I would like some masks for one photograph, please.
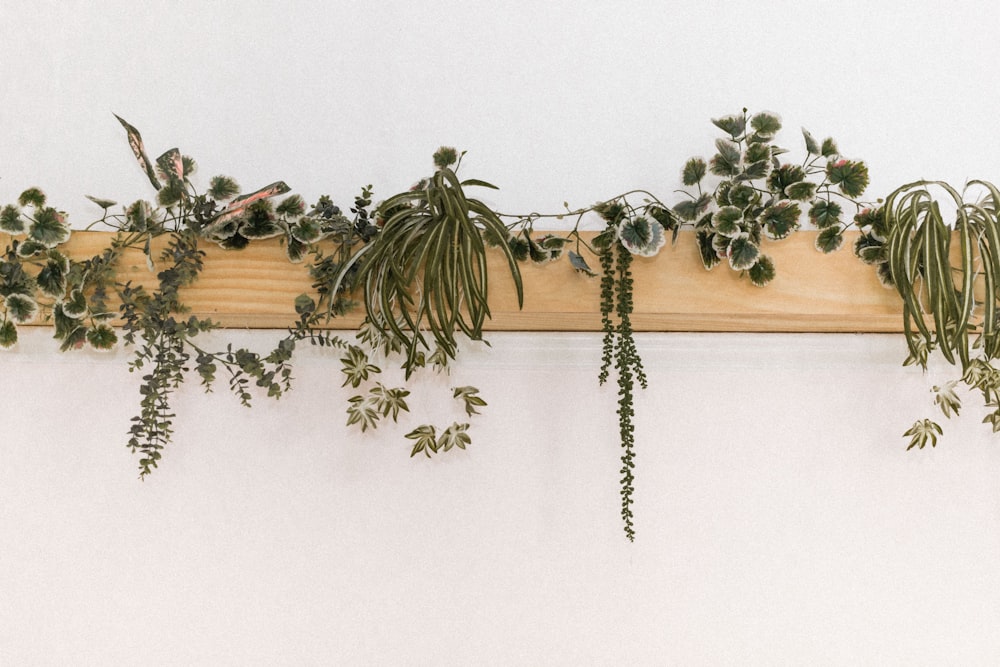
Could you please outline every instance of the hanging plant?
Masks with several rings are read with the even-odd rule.
[[[725,261],[757,285],[768,284],[777,269],[761,249],[763,239],[783,239],[799,228],[804,213],[820,230],[816,248],[829,253],[843,244],[844,204],[855,207],[855,221],[864,231],[854,249],[889,282],[923,285],[900,292],[905,304],[911,357],[921,364],[934,347],[963,366],[963,380],[997,408],[993,427],[1000,428],[1000,374],[989,363],[996,351],[995,306],[986,304],[981,336],[971,347],[961,336],[978,321],[969,314],[966,285],[949,290],[944,265],[946,235],[938,223],[924,224],[937,211],[919,196],[900,195],[891,216],[858,202],[869,180],[866,165],[841,157],[832,139],[817,142],[804,130],[806,155],[801,164],[784,163],[775,140],[782,123],[776,115],[744,112],[712,121],[723,133],[712,159],[690,158],[681,171],[687,199],[671,207],[646,190],[633,190],[589,206],[552,215],[502,216],[466,191],[491,184],[457,176],[462,154],[448,147],[434,153],[435,173],[409,190],[373,206],[372,187],[364,187],[346,214],[325,195],[310,207],[281,180],[245,194],[229,176],[214,176],[203,193],[195,189],[196,161],[173,148],[150,161],[138,129],[119,117],[136,161],[154,189],[155,201],[137,201],[114,213],[115,201],[89,197],[104,213],[96,223],[113,229],[110,246],[90,258],[74,259],[60,249],[70,236],[65,214],[50,206],[42,192],[33,187],[0,211],[0,230],[12,236],[0,258],[0,347],[16,345],[19,326],[41,318],[51,320],[62,349],[113,347],[120,341],[135,351],[129,367],[141,375],[139,412],[132,420],[127,445],[139,455],[140,478],[157,468],[173,435],[172,397],[193,370],[207,392],[222,378],[242,405],[250,406],[258,393],[277,399],[291,388],[293,355],[304,341],[339,353],[344,386],[356,392],[346,400],[346,426],[365,432],[409,412],[410,389],[385,382],[381,370],[389,359],[400,356],[407,380],[419,368],[443,369],[457,354],[461,337],[480,341],[489,316],[487,258],[490,246],[502,254],[521,305],[524,291],[518,262],[548,263],[565,255],[574,270],[599,279],[603,339],[599,383],[616,379],[621,461],[621,513],[627,538],[634,540],[635,385],[648,385],[633,333],[633,262],[654,257],[687,226],[696,230],[696,250],[707,269]],[[294,299],[295,319],[268,353],[241,348],[208,349],[201,334],[219,328],[215,321],[190,315],[183,296],[204,271],[204,242],[237,251],[261,240],[279,238],[290,262],[302,264],[312,280],[312,291]],[[406,434],[412,457],[464,449],[471,443],[468,421],[457,421],[443,429],[423,423]],[[982,204],[959,207],[969,229],[962,248],[976,238],[979,262],[996,262],[995,189]],[[119,280],[119,262],[130,251],[141,251],[155,280],[142,286]],[[330,321],[356,307],[360,299],[366,317],[353,340],[323,330]],[[474,386],[449,388],[469,419],[487,404]],[[566,233],[536,232],[539,219],[576,217],[576,224]],[[938,390],[938,401],[947,416],[959,408],[953,383]],[[597,214],[605,228],[590,241],[579,230],[583,218]],[[941,427],[926,419],[916,437],[933,440]],[[922,324],[923,307],[935,314],[936,335]],[[993,294],[997,268],[986,270],[987,292]],[[599,272],[588,266],[588,256],[597,256]],[[709,175],[719,180],[710,191],[705,183]]]
[[[634,515],[632,509],[635,476],[634,403],[635,382],[646,390],[648,383],[634,337],[631,320],[634,303],[633,293],[634,283],[631,270],[633,254],[647,257],[655,255],[666,241],[662,226],[629,206],[626,200],[614,200],[594,207],[607,223],[607,229],[593,240],[599,254],[602,272],[601,276],[602,356],[599,378],[600,385],[607,382],[613,366],[617,380],[619,433],[622,448],[620,490],[622,501],[621,513],[627,538],[631,541],[635,540]]]
[[[982,421],[991,424],[994,432],[1000,432],[1000,371],[994,362],[1000,349],[1000,335],[997,306],[997,287],[1000,276],[1000,191],[990,182],[974,180],[961,192],[942,181],[919,181],[901,186],[888,196],[882,209],[862,211],[856,222],[862,231],[854,250],[861,259],[876,267],[882,280],[895,288],[902,302],[904,331],[909,353],[904,365],[917,365],[926,370],[930,355],[936,351],[944,360],[960,369],[961,377],[933,387],[934,399],[946,419],[958,414],[962,406],[959,385],[979,392],[985,405],[992,410]],[[910,438],[908,448],[935,446],[943,428],[930,418],[918,419],[904,435]]]
[[[507,243],[508,231],[494,212],[480,201],[466,196],[465,188],[473,186],[496,188],[486,182],[475,180],[460,181],[452,167],[461,158],[453,148],[442,148],[434,154],[435,174],[409,191],[390,197],[377,210],[383,226],[374,241],[360,250],[345,264],[344,272],[359,263],[357,282],[363,292],[367,324],[388,349],[402,349],[406,358],[404,365],[407,378],[417,368],[426,364],[429,357],[443,364],[457,354],[456,333],[462,333],[471,340],[482,340],[483,326],[489,315],[486,257],[487,245],[499,247],[505,255],[517,294],[519,307],[523,302],[523,288],[517,261]],[[429,330],[434,347],[423,333]]]

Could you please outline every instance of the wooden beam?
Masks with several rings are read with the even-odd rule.
[[[815,332],[902,332],[901,304],[895,292],[880,285],[873,269],[855,258],[850,248],[855,236],[849,235],[841,251],[825,256],[813,248],[816,232],[800,231],[783,241],[767,243],[763,251],[774,259],[778,275],[767,287],[757,288],[722,264],[709,273],[702,267],[691,232],[682,232],[676,245],[667,247],[655,258],[636,258],[634,264],[635,292],[634,329],[640,331]],[[200,280],[183,295],[193,315],[211,318],[230,328],[284,328],[294,321],[294,298],[312,287],[304,265],[289,264],[279,240],[255,242],[241,251],[224,251],[211,242],[203,242],[206,265]],[[600,331],[599,280],[575,272],[566,259],[543,265],[521,264],[524,283],[524,309],[518,310],[512,282],[502,257],[495,252],[490,260],[490,304],[493,317],[486,327],[491,330],[526,331]],[[76,232],[63,250],[77,260],[92,256],[107,247],[111,234],[103,232]],[[153,287],[157,283],[141,251],[128,251],[120,265],[120,278]],[[364,317],[360,307],[348,316],[332,320],[330,328],[355,329]],[[586,258],[592,267],[600,268],[595,258]]]

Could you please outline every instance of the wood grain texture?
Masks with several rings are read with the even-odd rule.
[[[766,242],[764,252],[773,258],[778,275],[766,288],[757,288],[723,265],[708,273],[701,264],[691,231],[681,233],[675,246],[667,246],[656,258],[636,258],[634,263],[635,291],[634,328],[638,331],[811,332],[902,332],[901,306],[895,292],[880,285],[873,269],[855,258],[850,248],[854,238],[850,234],[839,252],[825,256],[813,248],[816,232],[801,231],[781,242]],[[305,265],[290,265],[278,240],[258,242],[241,251],[225,251],[205,241],[205,269],[199,281],[184,293],[193,315],[211,318],[230,328],[285,328],[295,319],[294,298],[312,287]],[[521,264],[524,281],[524,309],[518,310],[514,287],[502,256],[497,252],[490,257],[490,304],[492,315],[486,329],[514,331],[600,331],[599,280],[574,271],[566,259],[543,265]],[[64,250],[77,260],[95,255],[108,245],[110,233],[76,231]],[[140,250],[127,252],[120,267],[120,278],[153,287],[157,282]],[[354,329],[364,317],[361,306],[348,316],[331,321],[330,329]],[[591,267],[600,268],[596,258],[587,257]]]

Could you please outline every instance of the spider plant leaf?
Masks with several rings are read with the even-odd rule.
[[[486,188],[495,190],[499,190],[498,187],[488,182],[477,179],[466,179],[461,181],[459,185],[463,188],[471,186],[485,187]]]

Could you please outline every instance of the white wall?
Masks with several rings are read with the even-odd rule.
[[[177,434],[160,470],[140,484],[124,436],[137,405],[138,379],[126,371],[127,352],[59,354],[41,330],[0,361],[0,664],[526,664],[995,664],[1000,653],[1000,499],[996,442],[970,406],[935,451],[904,452],[900,432],[931,411],[930,378],[900,367],[904,343],[896,336],[643,335],[639,344],[651,378],[638,412],[637,543],[628,545],[619,527],[614,389],[595,386],[600,344],[596,335],[495,334],[492,349],[469,349],[451,377],[426,380],[412,402],[417,419],[450,423],[448,386],[477,383],[491,405],[475,424],[471,449],[433,461],[407,458],[406,425],[363,438],[345,428],[337,360],[308,351],[297,364],[297,387],[288,397],[243,411],[223,388],[204,396],[193,382],[177,395]],[[870,162],[873,197],[918,177],[998,177],[998,134],[990,131],[1000,92],[988,83],[1000,10],[975,3],[688,3],[538,2],[508,9],[495,3],[234,3],[5,2],[0,19],[0,199],[38,184],[82,226],[96,213],[83,194],[128,200],[150,196],[111,111],[140,127],[152,154],[176,145],[198,158],[205,176],[227,172],[249,188],[282,178],[309,199],[328,192],[344,203],[365,183],[384,196],[427,172],[430,152],[444,142],[469,150],[465,172],[501,185],[494,203],[505,210],[551,210],[646,186],[668,196],[688,155],[708,153],[715,134],[707,119],[748,107],[782,113],[787,145],[797,146],[799,125],[838,139],[844,152]],[[243,334],[238,339],[264,347],[272,334]]]

